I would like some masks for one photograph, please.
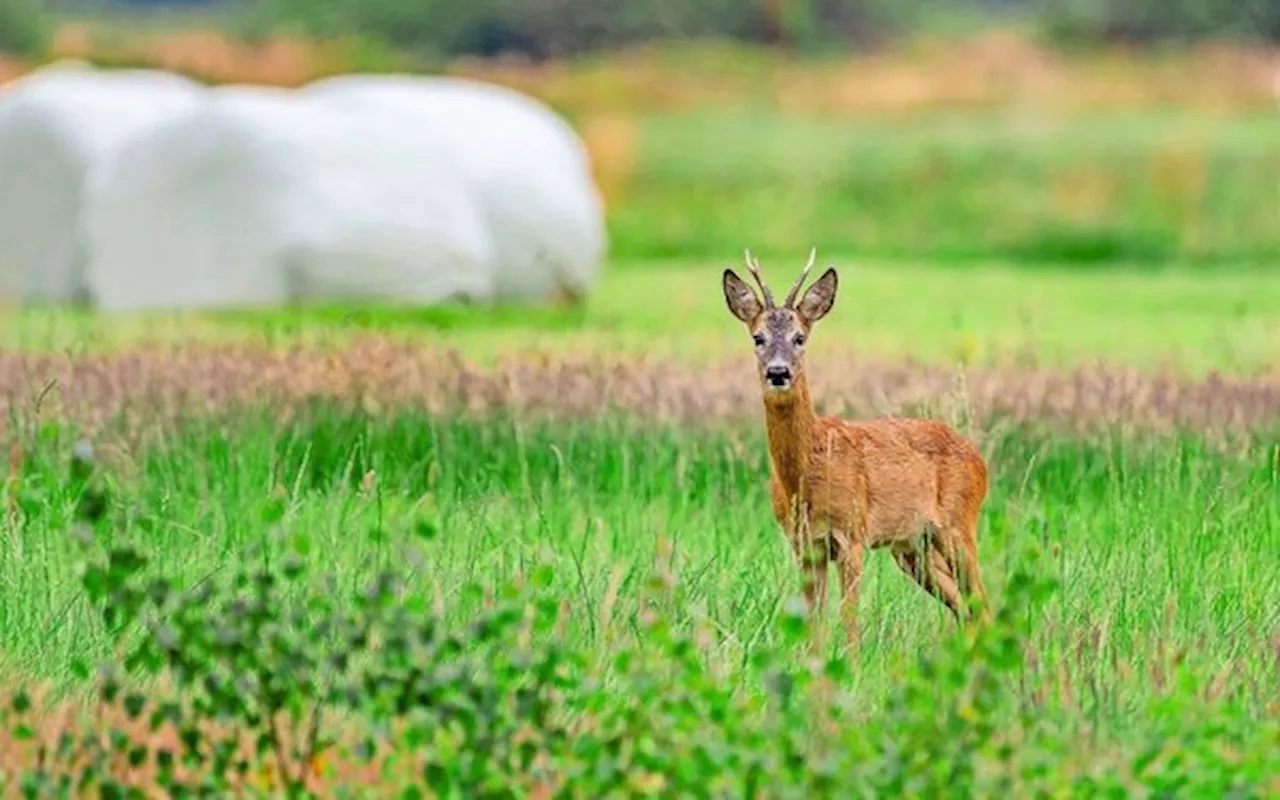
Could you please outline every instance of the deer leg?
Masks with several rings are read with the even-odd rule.
[[[974,597],[985,601],[985,592],[982,585],[978,567],[975,537],[967,536],[962,528],[951,528],[945,531],[930,526],[928,534],[933,546],[933,553],[941,557],[941,565],[935,557],[935,565],[945,567],[945,571],[956,587],[958,596],[966,619],[971,619],[972,610],[968,601]],[[984,604],[983,618],[987,617]]]
[[[803,586],[805,598],[811,613],[819,613],[825,604],[827,571],[830,554],[826,542],[809,540],[796,543],[795,548],[797,560],[803,575]]]
[[[815,641],[820,638],[822,617],[827,593],[827,576],[830,557],[829,546],[826,541],[815,541],[808,537],[793,539],[797,560],[802,571],[803,589],[811,627]]]
[[[833,539],[840,544],[837,559],[837,565],[841,582],[843,601],[842,606],[847,644],[851,655],[857,652],[860,645],[860,634],[858,618],[858,607],[864,559],[864,544],[860,541],[853,541],[845,534],[836,535],[833,531]]]
[[[936,549],[930,549],[926,554],[933,584],[936,588],[940,598],[956,617],[958,622],[962,622],[967,616],[967,610],[959,584],[951,562],[944,553]]]
[[[924,526],[922,540],[924,563],[939,597],[954,613],[959,623],[963,623],[969,614],[962,587],[959,580],[962,574],[958,566],[959,557],[957,552],[959,539],[954,530],[945,530],[935,522],[929,521]]]
[[[981,622],[990,622],[990,612],[986,605],[986,593],[981,579],[980,568],[976,544],[972,537],[965,537],[960,540],[960,546],[956,548],[956,558],[953,564],[953,570],[960,579],[960,588],[968,597],[978,599],[983,604],[978,616]]]
[[[958,619],[962,619],[962,609],[958,588],[940,554],[932,550],[925,552],[914,550],[894,550],[893,556],[896,563],[909,577],[926,591],[945,605]]]

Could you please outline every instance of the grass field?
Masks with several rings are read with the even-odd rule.
[[[610,198],[613,258],[598,289],[577,309],[323,308],[107,319],[69,310],[13,309],[0,328],[3,500],[0,512],[0,667],[13,686],[45,687],[0,706],[0,790],[70,797],[59,776],[91,774],[104,791],[179,784],[227,797],[231,785],[300,796],[279,774],[314,769],[300,782],[326,798],[397,792],[415,780],[440,797],[1280,796],[1280,380],[1278,118],[1242,89],[1236,108],[1213,108],[1231,70],[1204,68],[1190,89],[1153,68],[1147,108],[1060,112],[1040,93],[1010,107],[879,109],[851,88],[889,62],[788,67],[751,60],[729,76],[674,85],[660,54],[527,75],[583,125]],[[767,452],[748,336],[725,310],[719,274],[751,247],[774,285],[788,283],[812,246],[841,272],[840,300],[809,348],[819,407],[849,417],[923,413],[951,421],[979,445],[992,475],[978,540],[996,624],[968,638],[880,552],[870,558],[860,606],[864,647],[846,660],[837,635],[809,654],[795,565],[770,512]],[[1063,87],[1104,95],[1095,79]]]
[[[742,757],[775,758],[783,724],[755,705],[764,696],[757,661],[804,676],[803,649],[787,630],[798,575],[768,510],[767,460],[745,336],[722,308],[715,265],[657,263],[617,267],[585,310],[554,312],[420,312],[307,310],[129,324],[31,311],[11,321],[9,342],[24,346],[5,363],[11,443],[0,602],[6,672],[75,688],[76,662],[111,658],[123,635],[104,624],[81,573],[87,556],[72,532],[91,484],[109,499],[95,525],[101,548],[133,541],[152,558],[145,571],[196,588],[253,563],[247,553],[261,547],[274,575],[292,552],[312,571],[334,576],[326,597],[346,597],[387,569],[407,581],[398,601],[460,629],[485,606],[468,584],[489,590],[534,575],[561,619],[551,640],[577,656],[574,682],[554,695],[575,736],[610,719],[653,750],[607,756],[609,737],[541,744],[551,776],[575,759],[605,759],[621,772],[573,784],[618,790],[633,779],[697,794],[714,776],[732,797],[744,793]],[[1030,617],[1007,622],[1016,661],[996,669],[1002,650],[954,650],[942,608],[899,575],[887,557],[872,557],[861,604],[864,644],[828,706],[862,721],[798,756],[804,768],[766,768],[763,784],[826,795],[817,765],[838,741],[846,759],[826,766],[867,791],[935,785],[917,768],[863,751],[880,737],[922,749],[949,771],[985,765],[962,785],[982,796],[1008,780],[1023,790],[1184,785],[1214,792],[1233,783],[1251,797],[1275,782],[1280,582],[1280,454],[1274,446],[1274,336],[1266,336],[1277,298],[1249,273],[1125,273],[871,265],[851,268],[838,309],[813,341],[818,400],[868,415],[924,403],[974,435],[991,464],[992,490],[981,525],[981,557],[995,607],[1019,606],[1026,574],[1056,583]],[[706,739],[723,743],[726,759],[685,777],[675,765],[698,754]],[[975,343],[968,387],[956,394],[950,368],[963,338]],[[93,478],[76,477],[72,451],[87,430],[97,449]],[[327,786],[363,780],[352,755],[331,757]],[[1045,388],[1046,375],[1098,359],[1110,365]],[[1234,383],[1198,377],[1204,369],[1260,374]],[[183,635],[231,623],[210,609]],[[675,643],[644,626],[655,612],[670,624]],[[1175,391],[1153,369],[1161,363],[1182,371]],[[661,718],[631,717],[640,702],[662,705]],[[920,658],[941,658],[943,673],[916,673]],[[727,719],[702,705],[746,704]],[[519,719],[495,694],[489,714]],[[779,281],[792,265],[771,258],[765,266]],[[656,572],[668,588],[651,598],[647,579]],[[221,651],[206,642],[202,651],[214,671]],[[441,355],[441,344],[459,349],[463,363]],[[990,687],[975,663],[995,669]],[[699,654],[690,667],[681,638]],[[1022,350],[1046,362],[1019,363]],[[999,755],[1017,741],[1017,759]]]
[[[1128,262],[1153,267],[1175,262],[1210,265],[1274,263],[1280,251],[1273,210],[1280,201],[1274,140],[1280,131],[1280,117],[1272,110],[1218,116],[1174,111],[1138,111],[1069,115],[1015,108],[986,113],[926,111],[902,118],[797,116],[767,109],[714,110],[636,118],[632,161],[604,162],[616,171],[632,170],[629,180],[618,180],[613,246],[628,257],[713,256],[739,246],[742,229],[752,231],[756,250],[785,250],[802,238],[823,250],[937,262],[999,260],[1027,263],[1110,264]]]
[[[1031,270],[999,262],[962,266],[868,259],[850,253],[819,251],[820,260],[841,270],[842,290],[839,312],[827,320],[812,349],[819,356],[886,361],[907,359],[937,366],[968,365],[1072,368],[1103,362],[1195,377],[1213,371],[1239,375],[1274,374],[1280,366],[1280,288],[1254,270],[1241,267],[1206,270],[1167,268],[1154,272],[1122,263],[1086,270],[1067,262]],[[443,307],[430,309],[322,308],[205,314],[153,314],[112,321],[77,312],[29,310],[10,315],[0,332],[5,346],[28,352],[109,350],[138,343],[188,340],[305,342],[315,346],[338,344],[371,331],[458,350],[465,357],[485,363],[509,353],[679,356],[682,361],[700,363],[750,359],[742,332],[726,314],[718,283],[722,269],[741,265],[740,247],[703,259],[621,261],[605,267],[603,281],[584,306],[572,309]],[[802,264],[807,246],[792,252],[752,250],[779,279]]]
[[[570,603],[572,640],[607,657],[609,639],[626,635],[644,573],[657,563],[669,566],[681,589],[675,611],[682,624],[701,605],[716,624],[716,656],[737,663],[757,644],[773,637],[769,622],[796,578],[769,512],[763,435],[752,426],[709,431],[604,419],[593,422],[489,420],[408,410],[386,416],[324,403],[283,421],[269,408],[246,409],[233,421],[179,423],[165,441],[140,453],[113,452],[109,436],[100,440],[121,532],[141,537],[161,568],[189,582],[224,568],[252,543],[277,548],[304,536],[318,561],[352,587],[389,563],[427,515],[442,531],[424,550],[430,567],[414,575],[415,592],[452,599],[468,580],[500,583],[542,561],[553,565],[553,592]],[[1082,686],[1091,675],[1115,693],[1098,712],[1119,713],[1134,699],[1151,695],[1150,670],[1166,668],[1159,654],[1183,648],[1199,667],[1274,688],[1276,601],[1280,586],[1280,513],[1272,501],[1279,475],[1274,447],[1259,444],[1222,451],[1190,434],[1163,438],[1057,440],[1033,428],[989,434],[983,444],[993,463],[993,489],[982,531],[984,561],[998,604],[1008,574],[1029,544],[1052,549],[1051,574],[1063,583],[1032,639],[1046,676]],[[85,606],[72,566],[77,548],[67,533],[78,497],[61,484],[74,440],[53,430],[27,453],[4,561],[3,616],[8,667],[59,678],[76,656],[105,655],[108,640]],[[876,557],[864,601],[869,645],[860,662],[858,687],[871,698],[883,693],[900,660],[930,646],[945,628],[939,607]],[[619,630],[601,630],[600,614],[615,568],[623,571],[613,608]],[[1136,670],[1127,683],[1111,670],[1122,661]]]

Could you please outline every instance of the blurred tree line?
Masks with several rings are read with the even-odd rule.
[[[656,39],[725,38],[802,49],[826,46],[860,46],[933,25],[938,19],[965,16],[975,25],[1012,15],[1034,25],[1057,41],[1075,43],[1121,41],[1139,44],[1225,38],[1280,42],[1280,0],[89,0],[96,6],[151,8],[205,4],[243,14],[244,30],[259,33],[286,30],[320,36],[357,33],[409,51],[439,55],[519,53],[538,58],[570,55]],[[39,42],[41,10],[54,3],[63,11],[75,0],[0,0],[0,50],[30,52]]]
[[[8,52],[25,55],[37,53],[43,48],[48,32],[47,20],[40,0],[0,0],[0,53]]]
[[[1084,42],[1093,41],[1120,41],[1138,44],[1166,42],[1189,42],[1211,38],[1226,38],[1280,42],[1280,0],[1044,0],[1041,11],[1046,31],[1060,41]]]
[[[821,40],[858,42],[890,32],[892,0],[259,0],[255,15],[263,26],[293,25],[315,35],[359,31],[399,47],[448,54],[493,55],[502,52],[518,52],[536,58],[562,56],[658,39],[715,37],[795,46]]]
[[[256,14],[264,27],[290,24],[315,34],[360,31],[402,48],[432,51],[448,55],[517,52],[537,58],[568,55],[656,39],[716,37],[805,49],[816,46],[863,45],[932,25],[936,18],[968,16],[974,24],[1013,16],[1037,25],[1051,37],[1063,42],[1120,41],[1143,44],[1170,41],[1193,41],[1214,37],[1280,41],[1280,0],[257,0]]]

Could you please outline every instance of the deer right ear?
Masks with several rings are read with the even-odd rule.
[[[798,310],[802,317],[811,325],[826,316],[834,305],[838,284],[838,277],[834,268],[828,268],[820,278],[813,284],[809,288],[798,304]]]
[[[723,289],[727,305],[731,313],[744,323],[750,324],[763,310],[763,306],[753,289],[749,286],[731,269],[725,269],[723,276]]]

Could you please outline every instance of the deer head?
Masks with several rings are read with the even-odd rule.
[[[729,311],[746,325],[752,337],[765,399],[784,401],[791,395],[804,373],[804,359],[805,347],[814,325],[833,308],[838,282],[836,270],[829,268],[804,293],[797,304],[797,297],[815,261],[816,250],[812,250],[806,265],[786,296],[782,306],[777,306],[761,275],[759,265],[747,250],[744,254],[747,265],[761,291],[760,296],[731,269],[725,269],[723,276],[723,289]]]

